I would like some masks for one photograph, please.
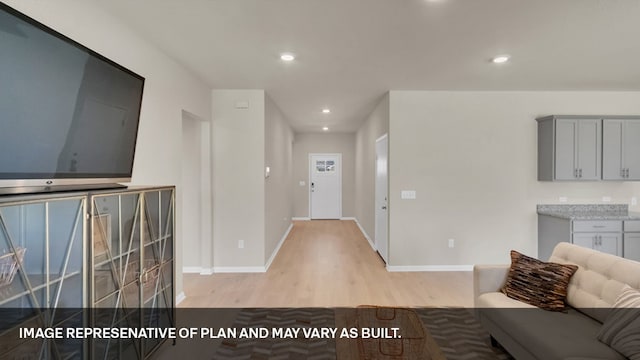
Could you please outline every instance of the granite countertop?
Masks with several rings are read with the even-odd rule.
[[[546,215],[565,219],[576,220],[640,220],[640,213],[636,212],[629,212],[627,204],[546,204],[542,205],[537,205],[537,213],[541,215]]]

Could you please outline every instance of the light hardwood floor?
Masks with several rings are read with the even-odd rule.
[[[291,231],[269,269],[266,273],[197,275],[184,274],[184,290],[187,297],[179,306],[184,307],[323,307],[369,305],[394,306],[472,306],[472,272],[387,272],[383,262],[364,237],[354,221],[326,220],[296,221]]]

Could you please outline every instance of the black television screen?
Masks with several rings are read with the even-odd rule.
[[[7,6],[0,2],[0,187],[90,184],[130,181],[132,171],[144,82],[144,78]]]

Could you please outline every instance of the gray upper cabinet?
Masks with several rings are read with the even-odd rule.
[[[556,116],[552,115],[536,119],[538,123],[538,181],[593,181],[602,180],[625,181],[640,181],[640,116],[580,116],[568,115]]]
[[[611,119],[605,118],[603,121],[603,169],[602,176],[603,180],[620,180],[624,181],[635,180],[640,180],[640,118],[634,119]]]
[[[599,180],[601,176],[601,161],[602,123],[601,119],[589,118],[550,116],[537,119],[538,123],[538,180],[555,181],[567,181]]]

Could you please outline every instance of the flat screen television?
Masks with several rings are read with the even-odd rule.
[[[11,193],[61,189],[110,187],[115,184],[131,180],[144,83],[144,78],[116,63],[0,2],[0,193]]]

